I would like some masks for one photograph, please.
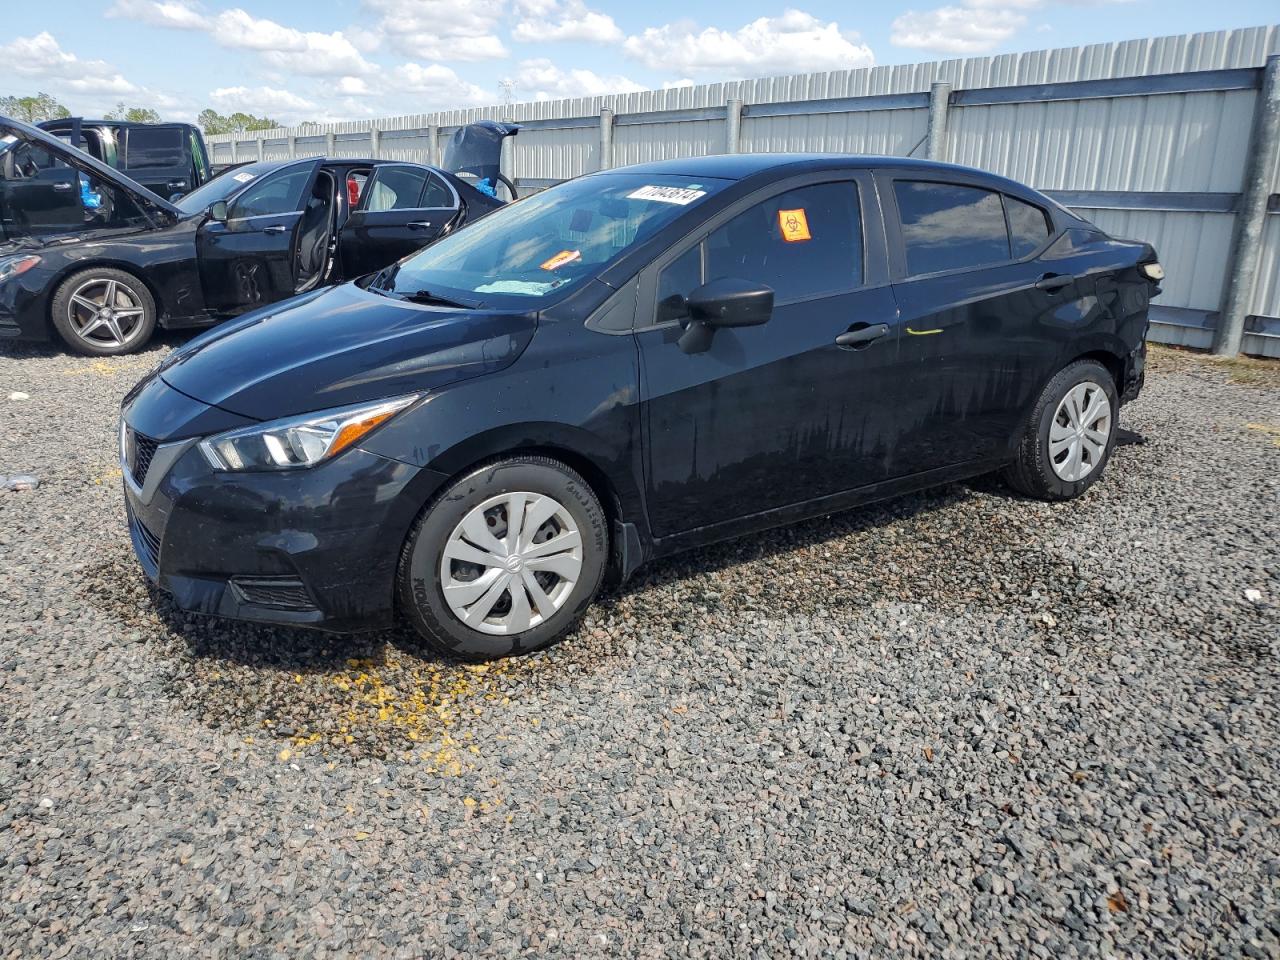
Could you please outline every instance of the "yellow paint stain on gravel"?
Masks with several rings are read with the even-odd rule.
[[[1259,432],[1270,437],[1273,446],[1280,447],[1280,425],[1274,425],[1262,423],[1250,423],[1245,425],[1248,430]]]

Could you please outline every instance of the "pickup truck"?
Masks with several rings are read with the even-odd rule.
[[[94,120],[75,117],[41,122],[39,126],[56,137],[116,169],[164,199],[184,195],[211,179],[209,155],[199,127],[183,123],[163,123],[153,124],[108,120]]]

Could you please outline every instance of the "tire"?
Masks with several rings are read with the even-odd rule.
[[[607,517],[598,499],[584,479],[562,463],[543,457],[525,456],[488,463],[449,485],[418,517],[402,550],[397,580],[398,605],[425,642],[438,653],[472,662],[528,653],[554,645],[573,627],[596,596],[606,568],[609,548]],[[511,518],[518,509],[522,518],[517,559],[507,559]],[[545,602],[541,608],[529,585],[531,578]],[[522,521],[540,521],[530,532]],[[555,540],[556,548],[541,546]],[[572,552],[576,531],[577,553]]]
[[[1063,368],[1045,387],[1034,406],[1019,442],[1014,461],[1003,471],[1006,482],[1017,491],[1031,497],[1052,501],[1071,500],[1081,495],[1102,476],[1115,444],[1119,406],[1115,383],[1109,371],[1095,360],[1078,360]],[[1076,430],[1081,411],[1085,414],[1086,430]],[[1081,397],[1090,409],[1080,410]]]
[[[156,326],[156,311],[154,299],[145,284],[133,274],[113,268],[99,267],[80,271],[67,278],[57,289],[51,303],[51,320],[58,334],[73,351],[90,356],[113,356],[135,352],[150,340]]]

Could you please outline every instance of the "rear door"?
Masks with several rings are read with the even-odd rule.
[[[896,374],[898,326],[887,274],[876,194],[870,175],[836,172],[799,178],[756,194],[713,219],[700,234],[675,246],[642,275],[637,339],[641,355],[647,496],[654,535],[664,537],[829,496],[883,480],[890,469],[901,385]],[[776,294],[773,317],[762,326],[716,330],[707,351],[686,355],[678,344],[687,315],[685,299],[701,283],[725,276],[768,284]],[[865,339],[839,344],[849,332],[865,332]]]
[[[1052,371],[1062,332],[1083,322],[1096,304],[1086,281],[1058,272],[1040,260],[1054,232],[1051,217],[1044,209],[1000,192],[981,179],[941,179],[881,173],[881,193],[885,199],[895,295],[902,313],[904,374],[918,386],[908,397],[905,412],[910,427],[901,440],[900,473],[907,474],[1003,456],[1034,399]]]
[[[457,215],[460,201],[452,186],[428,168],[412,164],[386,164],[377,167],[363,187],[358,205],[349,216],[340,233],[339,247],[343,278],[350,279],[375,271],[412,253],[436,239],[447,224]]]
[[[320,163],[320,157],[288,164],[270,173],[249,181],[247,186],[229,200],[227,221],[207,220],[199,229],[197,248],[206,303],[216,312],[232,314],[292,296],[295,289],[295,241],[302,215],[303,198],[310,195],[311,184]]]
[[[0,239],[27,236],[39,237],[79,231],[86,227],[86,212],[82,200],[78,171],[63,160],[56,152],[40,143],[16,139],[0,139]]]
[[[123,144],[119,166],[128,176],[159,195],[168,198],[175,194],[183,194],[194,188],[190,148],[185,126],[178,124],[155,124],[123,127]]]

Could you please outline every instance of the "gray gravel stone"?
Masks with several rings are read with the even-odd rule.
[[[1118,450],[1103,482],[1075,504],[1022,501],[990,478],[815,521],[657,564],[599,603],[568,642],[544,655],[475,669],[430,659],[407,632],[340,638],[222,623],[184,614],[148,589],[127,547],[113,422],[121,396],[169,347],[163,343],[137,357],[89,361],[51,349],[0,346],[0,380],[46,401],[0,407],[0,463],[21,463],[43,479],[41,497],[0,496],[0,956],[527,956],[920,957],[1275,956],[1280,948],[1280,680],[1279,375],[1237,385],[1232,368],[1163,351],[1155,356],[1146,394],[1122,416],[1148,443]]]

